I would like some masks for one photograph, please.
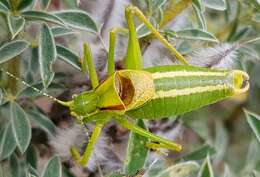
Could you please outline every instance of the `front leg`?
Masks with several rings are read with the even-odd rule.
[[[112,75],[115,71],[115,66],[114,57],[116,42],[116,37],[118,33],[128,33],[128,29],[124,28],[116,27],[118,28],[114,28],[110,31],[109,40],[109,44],[108,61],[108,75]]]
[[[88,162],[89,159],[91,155],[97,140],[99,136],[104,125],[104,122],[97,122],[87,146],[82,156],[80,154],[78,150],[75,146],[72,146],[70,150],[71,150],[71,154],[74,160],[79,164],[83,166],[85,166]]]

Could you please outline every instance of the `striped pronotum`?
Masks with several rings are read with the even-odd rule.
[[[248,81],[248,75],[242,71],[234,70],[217,70],[197,67],[189,66],[162,66],[160,67],[150,68],[146,70],[151,74],[155,90],[155,94],[151,99],[141,106],[137,108],[128,110],[126,114],[134,118],[151,119],[155,119],[175,115],[179,115],[199,108],[203,106],[208,105],[241,92],[243,92],[247,90],[249,86]]]

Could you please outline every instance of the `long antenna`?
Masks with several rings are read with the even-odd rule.
[[[32,89],[38,93],[49,98],[49,99],[53,100],[53,101],[65,106],[70,107],[72,102],[71,101],[65,102],[58,99],[54,97],[39,89],[31,85],[25,81],[17,77],[11,73],[0,67],[0,70],[6,74],[10,77],[20,82],[27,87],[31,88]]]

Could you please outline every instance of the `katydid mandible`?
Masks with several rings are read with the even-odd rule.
[[[71,152],[74,159],[81,165],[87,164],[97,139],[105,123],[114,118],[119,124],[133,132],[149,138],[154,143],[150,143],[148,147],[155,148],[166,148],[172,150],[180,151],[183,148],[178,144],[153,134],[131,123],[127,118],[138,119],[160,119],[164,117],[181,115],[188,112],[238,94],[245,93],[249,88],[249,76],[245,72],[238,70],[220,70],[190,66],[186,60],[149,22],[138,8],[130,5],[126,7],[125,13],[128,29],[118,28],[114,28],[110,33],[108,60],[108,73],[109,77],[103,82],[99,83],[95,68],[93,62],[89,45],[84,43],[84,62],[88,67],[89,74],[93,89],[90,91],[85,91],[78,95],[74,95],[72,100],[65,102],[57,99],[31,86],[23,81],[25,85],[63,105],[69,107],[71,113],[77,120],[83,124],[91,122],[95,122],[96,124],[88,144],[82,157],[76,147],[71,147]],[[134,22],[134,16],[144,23],[156,38],[160,40],[183,65],[165,66],[142,69],[142,59]],[[125,70],[115,71],[114,60],[114,55],[116,36],[117,32],[128,32],[129,38],[127,53],[125,59]],[[18,80],[15,76],[7,72],[8,75]]]

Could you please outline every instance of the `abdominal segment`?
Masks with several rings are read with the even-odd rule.
[[[125,113],[133,118],[150,119],[157,119],[170,116],[179,115],[186,113],[199,108],[216,102],[233,95],[234,93],[232,76],[231,71],[217,70],[212,70],[203,68],[193,67],[174,66],[166,68],[162,68],[163,71],[151,71],[155,88],[155,96],[151,100],[140,107],[129,111]]]

